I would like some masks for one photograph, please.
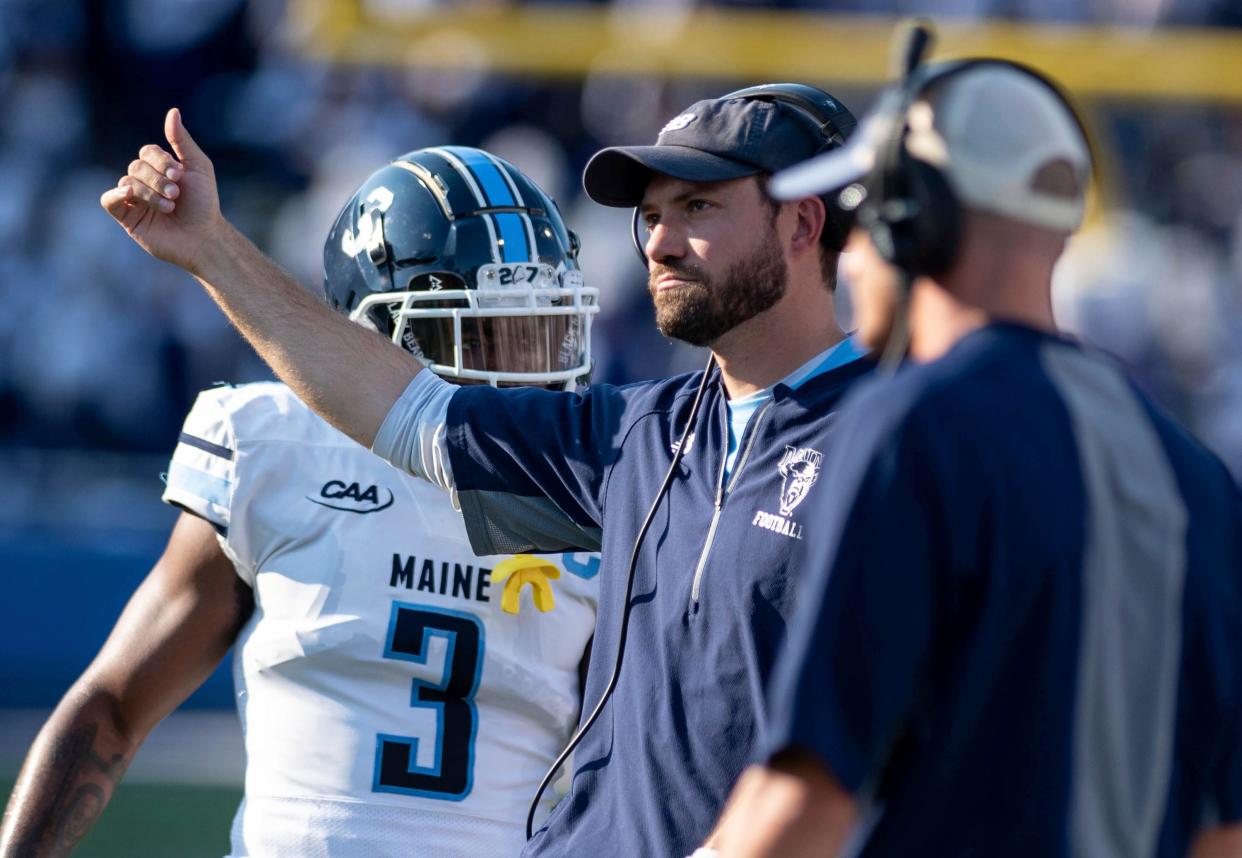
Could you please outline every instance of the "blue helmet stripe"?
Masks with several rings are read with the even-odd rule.
[[[465,165],[485,194],[489,206],[519,206],[509,185],[495,163],[478,150],[465,147],[443,147]],[[502,261],[507,262],[531,261],[533,251],[525,228],[518,215],[506,213],[494,215],[502,245]]]
[[[470,170],[482,188],[491,206],[516,206],[517,202],[508,185],[500,174],[496,166],[479,151],[462,147],[443,147],[458,157]]]
[[[531,256],[528,244],[528,237],[520,216],[513,213],[500,213],[494,215],[503,245],[503,262],[522,262],[531,261]]]

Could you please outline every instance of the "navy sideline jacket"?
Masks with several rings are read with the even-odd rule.
[[[624,664],[614,697],[576,752],[572,789],[527,846],[524,856],[685,856],[710,833],[738,774],[757,754],[766,719],[764,692],[792,605],[797,573],[788,563],[815,523],[804,515],[810,500],[833,489],[820,470],[833,441],[835,409],[852,382],[869,372],[872,363],[858,360],[814,377],[794,389],[777,384],[772,399],[750,418],[728,481],[721,480],[727,445],[725,392],[714,369],[677,474],[641,548]],[[474,550],[482,554],[581,549],[602,551],[600,604],[583,711],[590,713],[611,675],[616,650],[628,562],[639,527],[671,462],[673,446],[682,434],[702,373],[624,387],[594,386],[581,395],[530,389],[461,388],[449,402],[446,437],[457,493]]]
[[[819,755],[841,783],[871,809],[860,853],[867,858],[920,855],[1125,858],[1182,856],[1200,827],[1242,820],[1242,497],[1222,463],[1148,403],[1107,359],[1060,338],[1016,325],[994,325],[968,335],[941,359],[859,388],[838,427],[837,450],[823,473],[835,491],[811,497],[802,590],[771,692],[769,753],[796,746]]]

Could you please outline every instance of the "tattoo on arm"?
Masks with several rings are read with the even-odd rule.
[[[41,786],[37,781],[26,786],[43,794],[33,799],[44,808],[32,822],[32,827],[15,845],[15,854],[61,856],[69,853],[91,828],[107,803],[129,764],[131,758],[123,752],[102,756],[96,751],[96,740],[99,730],[97,722],[75,725],[49,749],[49,781]]]
[[[77,690],[68,695],[33,745],[9,801],[0,833],[0,858],[40,858],[67,855],[87,835],[111,799],[147,729],[131,735],[136,725],[127,722],[122,711],[127,707],[145,719],[162,713],[164,706],[180,702],[171,697],[190,689],[173,681],[162,691],[149,689],[145,697],[125,702],[83,680]],[[194,587],[211,607],[205,613],[207,622],[198,626],[207,636],[190,636],[201,657],[175,667],[204,675],[224,653],[253,614],[255,605],[254,593],[222,558],[194,556],[183,562],[194,564],[195,581],[176,585]],[[123,668],[142,677],[159,666],[145,665]]]
[[[103,788],[95,784],[84,784],[76,790],[67,803],[61,816],[63,820],[55,832],[57,849],[67,853],[84,837],[100,814],[106,800]]]

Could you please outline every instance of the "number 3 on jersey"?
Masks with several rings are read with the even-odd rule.
[[[435,713],[435,749],[431,765],[418,765],[420,738],[381,734],[377,735],[376,760],[373,790],[453,801],[463,800],[471,791],[477,715],[474,699],[483,665],[484,633],[480,619],[465,613],[394,601],[383,657],[427,665],[434,639],[443,640],[443,674],[437,683],[414,678],[410,706]]]

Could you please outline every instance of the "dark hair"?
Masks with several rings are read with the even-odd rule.
[[[830,291],[835,291],[837,278],[837,266],[844,239],[848,233],[848,229],[844,228],[834,219],[831,205],[825,200],[825,221],[819,237],[819,246],[821,273],[825,286]],[[761,197],[769,208],[774,223],[783,204],[768,193],[767,186],[771,174],[762,173],[756,176]]]

